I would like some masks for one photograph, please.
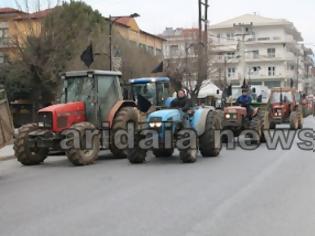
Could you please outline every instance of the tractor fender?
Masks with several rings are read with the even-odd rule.
[[[215,108],[213,107],[205,107],[207,108],[202,108],[195,111],[192,121],[192,126],[195,130],[198,136],[200,136],[204,134],[206,126],[207,117],[209,112],[215,112]]]
[[[125,100],[121,101],[118,101],[112,108],[109,113],[107,117],[106,122],[109,122],[110,128],[112,127],[112,123],[118,111],[123,107],[135,107],[137,106],[135,102],[131,100]]]

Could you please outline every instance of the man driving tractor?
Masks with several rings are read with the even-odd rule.
[[[186,90],[185,92],[184,89],[180,89],[177,93],[177,98],[174,99],[171,103],[171,107],[173,108],[177,108],[182,109],[183,112],[187,112],[192,108],[192,104],[191,99],[190,100],[186,94]]]
[[[177,93],[177,98],[174,99],[170,104],[172,108],[177,108],[182,110],[185,114],[183,122],[183,126],[187,128],[190,128],[189,120],[189,116],[193,114],[191,108],[192,108],[192,104],[191,99],[190,100],[186,94],[186,92],[184,89],[180,89]]]
[[[242,90],[242,95],[237,98],[236,103],[247,109],[247,116],[250,117],[251,117],[253,110],[250,104],[251,104],[252,100],[251,96],[249,95],[248,94],[248,87],[243,87]]]

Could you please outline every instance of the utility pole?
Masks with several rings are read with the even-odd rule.
[[[296,73],[297,80],[297,84],[296,87],[298,92],[299,88],[299,59],[297,56],[297,64],[296,68],[297,66]]]
[[[112,71],[113,69],[113,63],[112,50],[113,32],[113,26],[115,23],[117,21],[122,18],[126,17],[135,18],[141,16],[138,13],[134,13],[128,16],[124,16],[112,17],[110,14],[109,17],[109,49],[109,70]]]
[[[208,0],[198,0],[199,18],[199,27],[198,58],[198,76],[197,83],[195,91],[200,89],[203,80],[207,79],[208,61],[207,57],[208,49],[208,10],[209,6],[208,4]]]
[[[247,35],[251,35],[253,32],[253,23],[248,24],[240,23],[239,24],[235,24],[233,25],[234,29],[238,32],[234,35],[239,36],[241,36],[241,38],[239,41],[240,59],[241,75],[241,79],[245,80],[246,75],[246,71],[245,44],[245,39]],[[240,85],[242,82],[243,81],[240,81]]]

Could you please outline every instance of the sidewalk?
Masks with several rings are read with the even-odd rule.
[[[3,161],[13,159],[15,158],[14,154],[13,145],[11,144],[12,145],[8,145],[4,147],[1,149],[0,150],[0,161]]]

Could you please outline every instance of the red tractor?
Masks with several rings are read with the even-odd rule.
[[[258,137],[253,137],[252,143],[258,143],[264,140],[264,135],[263,131],[266,126],[265,119],[265,106],[269,96],[269,92],[267,87],[263,86],[257,86],[252,88],[252,90],[247,89],[249,94],[252,98],[251,109],[251,114],[248,114],[247,108],[242,106],[236,102],[237,98],[242,95],[243,88],[240,86],[233,86],[227,94],[229,97],[225,103],[224,111],[223,124],[223,130],[228,130],[233,131],[234,137],[238,137],[242,131],[247,130],[253,130],[257,133]],[[255,90],[259,90],[260,99],[256,99],[254,95],[257,91]],[[227,142],[227,138],[224,134],[221,141]]]
[[[100,137],[99,132],[93,136],[91,143],[91,148],[86,148],[83,144],[85,139],[87,139],[85,131],[90,130],[98,131],[107,123],[111,131],[122,129],[126,129],[127,123],[132,122],[137,125],[138,119],[138,112],[136,108],[136,104],[132,101],[123,99],[122,90],[120,83],[121,73],[117,72],[92,70],[90,71],[78,71],[68,72],[61,75],[63,86],[62,103],[47,107],[38,111],[38,122],[25,125],[20,128],[14,144],[15,155],[20,163],[27,165],[34,165],[42,163],[46,158],[51,149],[56,150],[60,149],[60,143],[67,138],[63,133],[70,128],[77,130],[80,134],[80,148],[73,146],[65,151],[68,158],[74,165],[86,165],[91,164],[97,159],[99,151],[103,142]],[[113,139],[114,132],[110,132],[109,139],[109,147],[115,158],[121,158],[126,157],[125,151],[117,148]]]
[[[290,128],[296,130],[303,127],[303,116],[302,107],[300,104],[300,94],[296,92],[296,90],[292,88],[273,88],[271,91],[270,101],[269,102],[270,106],[269,115],[269,119],[270,129],[274,129],[277,124],[290,123]]]

